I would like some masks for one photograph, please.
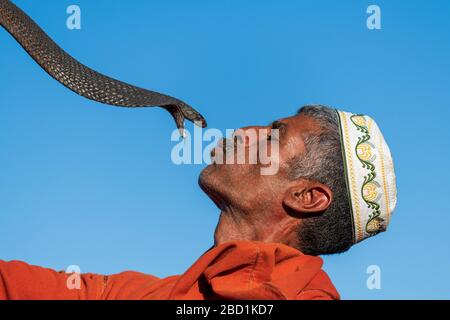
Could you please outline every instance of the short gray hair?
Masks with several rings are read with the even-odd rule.
[[[333,201],[327,210],[321,214],[304,219],[299,231],[300,250],[306,254],[315,255],[339,253],[347,250],[353,245],[353,226],[348,196],[344,165],[341,147],[339,122],[336,110],[322,105],[308,105],[301,108],[297,113],[314,119],[320,128],[317,132],[304,137],[306,149],[305,153],[297,157],[291,164],[290,178],[294,180],[302,178],[317,181],[328,186],[333,191]]]

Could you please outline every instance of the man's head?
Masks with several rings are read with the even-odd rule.
[[[302,107],[297,114],[291,117],[280,119],[265,127],[254,126],[240,129],[234,135],[235,140],[248,151],[245,164],[211,164],[200,174],[199,184],[222,211],[215,233],[216,244],[232,240],[250,240],[272,242],[280,242],[297,248],[306,254],[317,255],[343,252],[349,249],[355,242],[351,200],[348,190],[346,176],[346,161],[342,152],[340,120],[336,110],[318,105]],[[262,146],[261,142],[276,139],[278,143],[277,173],[272,175],[261,175],[261,168],[265,166],[259,162],[252,164],[250,149]],[[215,153],[225,152],[224,159],[236,157],[234,151],[227,155],[226,148],[215,148]],[[251,135],[246,133],[258,131],[256,139],[247,139]]]

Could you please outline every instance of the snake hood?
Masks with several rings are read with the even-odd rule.
[[[0,25],[4,27],[40,66],[51,76],[70,90],[88,99],[113,106],[134,108],[139,107],[161,107],[167,110],[173,117],[180,132],[184,131],[184,119],[189,120],[205,128],[206,122],[202,115],[183,101],[170,96],[140,88],[106,76],[80,63],[61,48],[24,12],[9,0],[0,0]]]

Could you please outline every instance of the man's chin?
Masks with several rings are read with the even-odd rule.
[[[224,184],[224,181],[229,181],[232,175],[230,165],[226,164],[221,164],[211,163],[206,167],[202,170],[199,176],[199,184],[203,189],[203,185],[210,186],[214,186],[219,187]]]
[[[220,176],[219,172],[220,170],[216,164],[211,164],[204,168],[201,172],[199,176],[198,182],[200,187],[216,205],[220,208],[223,203],[220,190],[221,185]]]
[[[207,193],[212,189],[215,189],[214,185],[220,184],[219,179],[220,174],[219,173],[220,170],[216,164],[210,164],[202,170],[199,176],[198,182],[203,191]]]
[[[200,173],[199,178],[199,182],[200,186],[206,181],[215,169],[216,165],[212,163],[205,167]]]

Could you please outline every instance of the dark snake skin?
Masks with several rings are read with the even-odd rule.
[[[178,129],[183,130],[185,118],[206,128],[206,120],[194,109],[182,101],[169,96],[130,85],[106,76],[95,71],[80,63],[62,49],[22,10],[8,0],[0,0],[0,23],[21,45],[28,53],[47,73],[66,87],[78,94],[89,99],[106,104],[121,107],[149,107],[158,106],[164,108],[174,117]]]

